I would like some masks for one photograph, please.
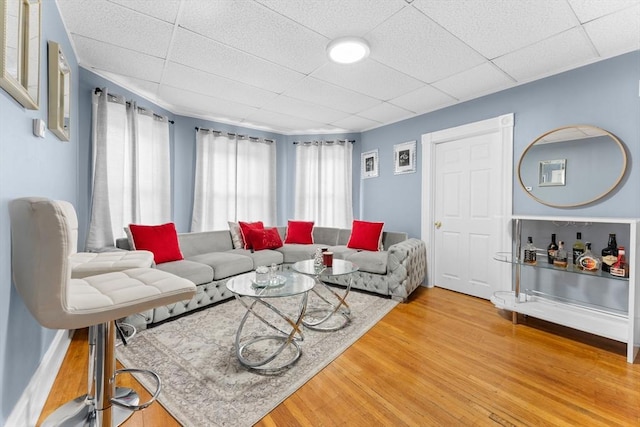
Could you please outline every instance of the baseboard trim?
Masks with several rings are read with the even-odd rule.
[[[41,413],[63,361],[72,338],[72,332],[65,330],[59,330],[55,336],[49,348],[45,354],[40,364],[20,398],[6,421],[6,427],[19,426],[35,426]]]

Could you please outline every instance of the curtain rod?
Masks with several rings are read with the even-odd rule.
[[[262,140],[269,143],[274,143],[275,141],[276,140],[265,138],[263,138],[230,132],[226,132],[226,135],[229,136],[233,137],[237,137],[241,139],[248,139],[252,141],[258,142]],[[200,130],[217,134],[221,134],[224,132],[217,130],[213,129],[201,128],[197,126],[195,128],[196,131],[200,131]]]
[[[98,87],[97,86],[94,90],[94,94],[102,93],[102,89]],[[153,116],[157,118],[162,118],[164,117],[160,115],[153,112]],[[176,123],[172,120],[168,120],[168,123],[172,124]],[[130,101],[126,101],[126,104],[129,105],[131,104]],[[142,107],[137,107],[140,109],[146,110],[146,109]],[[113,96],[118,96],[116,95],[115,95]]]
[[[353,143],[357,142],[354,140],[339,139],[337,140],[324,140],[318,141],[320,140],[308,141],[293,141],[293,144],[296,145],[300,144],[307,145],[315,144],[315,145],[323,143],[328,144],[333,144],[337,141],[339,144],[343,144],[347,142]]]

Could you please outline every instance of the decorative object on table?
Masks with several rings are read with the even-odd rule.
[[[378,155],[378,149],[362,153],[361,158],[361,175],[363,179],[378,177],[378,169],[379,171],[378,162],[379,164]]]
[[[41,0],[5,0],[0,3],[0,86],[25,108],[35,110],[39,109],[40,51],[41,27]]]
[[[396,301],[365,293],[353,292],[348,299],[354,317],[349,327],[330,334],[323,332],[304,329],[305,340],[301,343],[303,354],[297,362],[279,375],[260,375],[242,366],[235,355],[234,341],[238,325],[246,310],[239,302],[232,300],[155,327],[138,332],[135,339],[126,346],[116,348],[117,358],[126,366],[138,365],[153,366],[163,380],[163,391],[157,400],[184,426],[237,427],[253,425],[336,358],[397,305]],[[283,310],[290,310],[295,301],[279,298],[273,303]],[[266,334],[271,329],[252,316],[245,327],[262,327]],[[146,387],[152,386],[147,379],[142,378],[142,384]]]
[[[323,256],[323,252],[321,248],[316,249],[313,259],[314,261],[314,267],[318,268],[322,266],[324,263]]]
[[[58,43],[49,40],[48,45],[48,125],[50,130],[62,141],[69,141],[70,137],[70,123],[71,117],[70,113],[71,89],[71,69],[67,60]]]
[[[265,266],[258,266],[255,271],[255,283],[258,285],[267,285],[270,281],[269,269]]]
[[[399,175],[397,174],[413,173],[416,171],[416,140],[394,145],[394,174]]]
[[[327,251],[326,251],[322,253],[323,261],[323,265],[327,267],[332,267],[333,265],[333,252]]]

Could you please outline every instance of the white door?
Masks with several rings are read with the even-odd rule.
[[[508,234],[511,213],[512,147],[512,115],[509,115],[511,127],[506,133],[501,125],[494,129],[478,131],[479,123],[430,134],[425,142],[429,142],[431,171],[425,181],[431,192],[428,198],[427,221],[423,221],[423,236],[426,227],[430,227],[426,234],[433,244],[429,244],[431,267],[430,284],[486,299],[490,298],[495,291],[511,289],[510,267],[493,259],[496,252],[509,250],[510,238]]]

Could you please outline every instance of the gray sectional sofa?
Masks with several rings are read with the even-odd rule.
[[[136,326],[145,327],[234,296],[226,289],[226,283],[231,277],[254,270],[257,266],[276,264],[286,271],[295,262],[312,258],[316,249],[328,247],[334,254],[334,258],[350,260],[360,268],[352,277],[352,288],[373,292],[404,302],[412,291],[422,284],[426,275],[426,245],[420,239],[410,238],[404,232],[383,232],[382,241],[384,250],[378,252],[362,251],[346,248],[352,230],[324,227],[313,227],[314,244],[285,244],[279,249],[255,251],[234,248],[229,230],[177,234],[184,260],[161,263],[156,268],[190,280],[197,285],[196,295],[190,300],[157,308],[143,314],[144,322],[135,321]],[[348,276],[333,276],[329,282],[347,286]],[[130,250],[130,242],[125,238],[116,240],[116,247]],[[277,227],[284,242],[286,227]]]

